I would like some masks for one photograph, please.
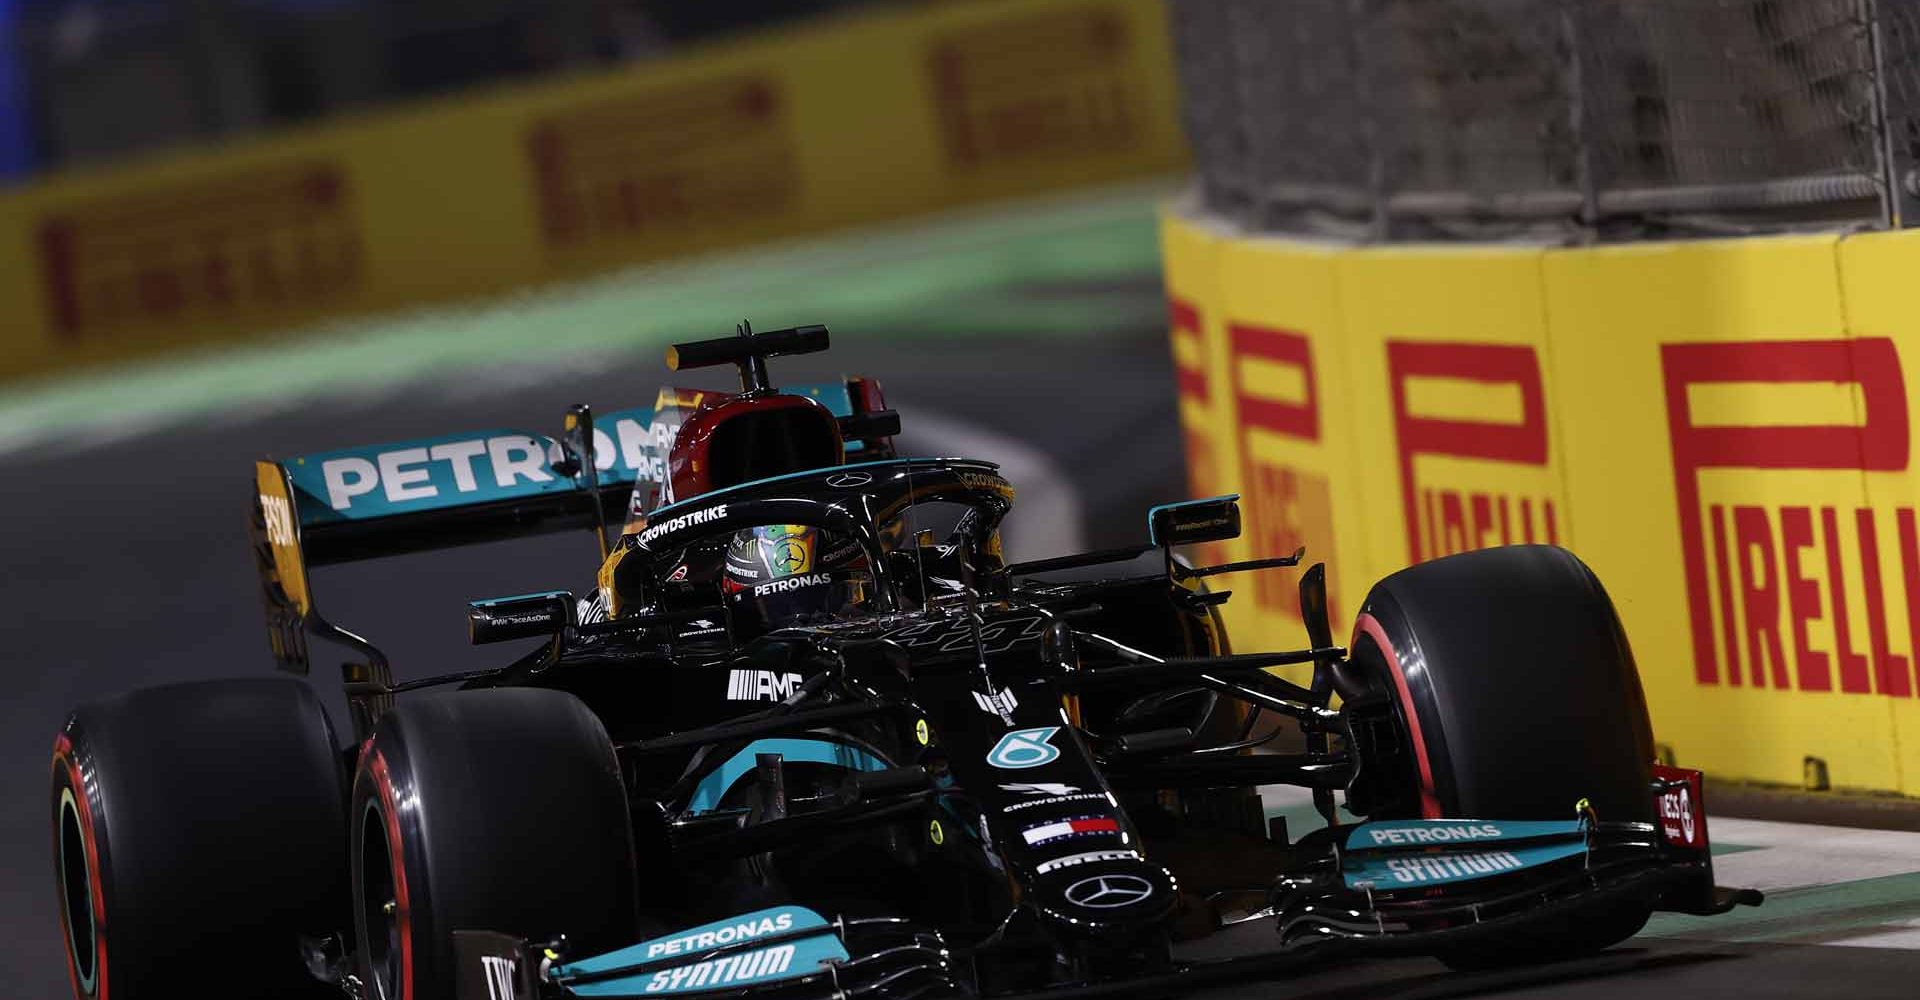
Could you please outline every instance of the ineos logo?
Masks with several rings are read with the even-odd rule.
[[[826,485],[835,488],[849,488],[867,485],[873,481],[873,477],[869,474],[862,472],[849,472],[834,475],[829,477],[825,480]]]
[[[1101,909],[1122,907],[1145,900],[1154,893],[1153,884],[1146,879],[1135,875],[1109,874],[1082,879],[1068,887],[1065,894],[1067,901],[1082,907]]]

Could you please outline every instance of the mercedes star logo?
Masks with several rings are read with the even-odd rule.
[[[1068,901],[1081,907],[1104,909],[1125,906],[1147,899],[1154,891],[1152,883],[1138,875],[1110,874],[1090,877],[1076,882],[1067,888],[1065,895]]]
[[[828,477],[825,481],[828,486],[836,488],[849,488],[867,485],[872,482],[872,475],[862,472],[847,472]]]

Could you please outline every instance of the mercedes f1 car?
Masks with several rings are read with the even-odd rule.
[[[871,379],[775,390],[766,359],[825,348],[826,329],[810,327],[678,345],[671,367],[738,366],[739,392],[663,390],[654,408],[604,415],[574,406],[558,438],[501,431],[259,462],[251,521],[274,658],[289,677],[173,684],[77,708],[54,745],[50,801],[62,926],[77,997],[344,995],[393,1000],[672,996],[802,998],[1081,995],[1150,987],[1154,993],[1369,954],[1429,953],[1460,967],[1543,961],[1600,950],[1635,933],[1655,909],[1711,915],[1760,897],[1714,886],[1699,773],[1660,765],[1627,638],[1598,579],[1567,550],[1524,545],[1457,555],[1401,570],[1372,587],[1345,647],[1333,642],[1323,566],[1298,571],[1299,612],[1309,644],[1293,652],[1230,652],[1214,578],[1297,567],[1299,552],[1196,568],[1182,554],[1240,531],[1234,497],[1153,508],[1135,546],[1007,564],[998,537],[1016,490],[988,460],[896,457],[898,420]],[[378,648],[323,616],[308,571],[321,565],[559,529],[593,530],[604,560],[589,596],[550,591],[471,603],[473,642],[525,641],[531,650],[497,668],[397,681]],[[317,644],[340,647],[352,738],[345,746],[305,678]],[[1324,826],[1296,838],[1262,809],[1261,785],[1309,788]],[[1187,943],[1238,923],[1271,929],[1259,953],[1199,962]]]

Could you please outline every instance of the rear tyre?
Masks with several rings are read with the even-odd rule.
[[[328,990],[306,973],[298,936],[342,932],[348,922],[345,774],[324,709],[305,685],[289,679],[264,678],[179,684],[141,690],[75,709],[55,743],[51,773],[53,852],[70,977],[75,997],[126,1000],[192,994],[210,997],[301,996]]]
[[[635,928],[635,878],[630,816],[614,752],[599,719],[573,695],[545,689],[507,688],[428,695],[404,701],[382,718],[357,770],[352,799],[352,874],[360,972],[368,1000],[450,1000],[455,990],[453,930],[490,930],[543,941],[564,934],[573,953],[583,955],[631,943]]]
[[[1378,815],[1507,819],[1566,819],[1584,797],[1604,820],[1655,821],[1649,785],[1653,750],[1650,724],[1633,657],[1611,601],[1592,571],[1570,552],[1552,546],[1509,546],[1454,555],[1404,569],[1375,584],[1358,617],[1350,652],[1358,683],[1376,686],[1392,699],[1414,753],[1397,806]],[[1496,949],[1460,949],[1438,956],[1451,966],[1478,968],[1564,959],[1603,949],[1636,933],[1647,919],[1652,903],[1631,902],[1509,937]]]

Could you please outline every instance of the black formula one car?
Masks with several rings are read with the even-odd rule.
[[[1568,551],[1524,545],[1448,557],[1400,571],[1373,586],[1345,648],[1333,644],[1320,565],[1298,577],[1307,649],[1231,654],[1211,578],[1296,566],[1300,553],[1195,569],[1179,548],[1235,536],[1241,518],[1231,496],[1155,507],[1145,542],[1126,548],[1007,565],[997,538],[1016,493],[990,461],[894,457],[899,421],[867,378],[776,392],[765,359],[827,346],[823,327],[680,344],[672,366],[738,365],[740,392],[663,391],[656,407],[602,418],[575,406],[558,440],[501,431],[259,463],[252,530],[278,665],[305,677],[313,638],[342,646],[353,741],[343,750],[322,704],[296,676],[169,685],[77,708],[55,743],[50,802],[63,931],[77,997],[333,995],[404,1000],[674,996],[815,998],[1151,994],[1369,954],[1429,953],[1462,967],[1543,961],[1591,952],[1631,936],[1655,909],[1708,915],[1760,897],[1714,887],[1698,773],[1658,765],[1633,658],[1605,590]],[[473,641],[539,640],[531,652],[499,668],[397,683],[378,649],[322,617],[309,584],[309,566],[563,528],[591,528],[605,557],[590,597],[553,592],[473,602]],[[1310,788],[1326,826],[1296,839],[1264,813],[1259,785]],[[1272,928],[1259,954],[1207,962],[1182,960],[1190,940],[1249,922]],[[1267,668],[1310,664],[1310,684],[1284,681]]]

